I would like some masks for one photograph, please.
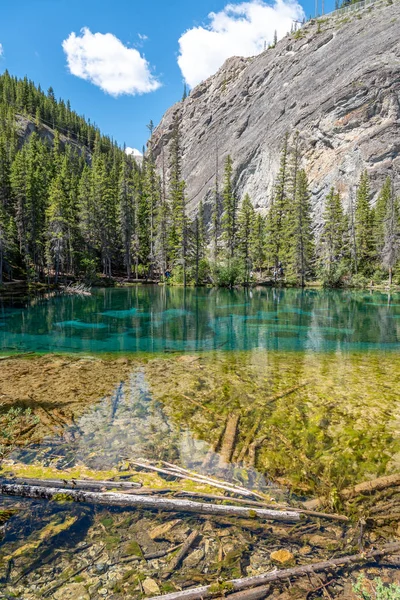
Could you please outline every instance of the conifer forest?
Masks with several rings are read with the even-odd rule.
[[[315,228],[307,174],[301,167],[301,144],[297,132],[288,132],[280,157],[280,167],[267,215],[256,211],[249,196],[238,198],[234,191],[232,159],[227,155],[213,194],[211,220],[206,223],[202,201],[195,215],[188,214],[182,167],[179,115],[175,118],[171,150],[165,158],[164,178],[157,173],[152,148],[153,124],[149,125],[148,149],[140,164],[90,122],[73,111],[68,103],[56,99],[52,88],[46,93],[26,79],[18,80],[5,72],[0,79],[0,282],[18,278],[56,282],[66,276],[94,282],[99,273],[108,278],[115,276],[156,281],[167,279],[178,284],[229,286],[267,280],[302,286],[317,279],[326,286],[361,285],[371,280],[393,282],[399,255],[399,204],[389,175],[372,207],[368,175],[364,171],[353,198],[344,198],[333,186],[326,197],[321,227]],[[18,130],[21,119],[27,119],[33,123],[28,136],[21,138]]]

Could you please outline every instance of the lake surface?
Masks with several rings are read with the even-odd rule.
[[[0,305],[0,352],[75,352],[106,353],[224,351],[263,349],[273,351],[311,351],[318,352],[337,351],[396,350],[400,348],[400,295],[363,291],[272,289],[241,290],[172,288],[157,286],[137,286],[139,287],[94,290],[91,297],[61,295],[38,297],[23,305]]]
[[[45,434],[9,453],[2,462],[2,476],[112,479],[126,476],[152,489],[219,491],[194,482],[172,478],[138,466],[137,461],[152,461],[153,466],[172,463],[201,475],[244,487],[278,501],[324,495],[334,502],[337,490],[370,478],[400,472],[400,294],[292,289],[216,290],[142,286],[95,290],[90,297],[51,295],[0,306],[0,353],[6,355],[33,352],[41,355],[4,358],[0,363],[0,399],[36,410]],[[2,507],[18,511],[7,523],[0,549],[0,558],[13,559],[12,577],[4,587],[10,598],[17,588],[21,597],[35,598],[57,581],[67,581],[72,568],[89,567],[82,575],[83,590],[105,591],[101,597],[142,597],[136,578],[142,576],[141,563],[121,563],[120,558],[131,541],[147,553],[171,544],[163,541],[156,548],[145,533],[166,520],[150,513],[64,502],[45,502],[2,498]],[[250,557],[276,547],[277,540],[252,540]],[[58,598],[76,597],[78,581],[73,582],[68,596],[68,584],[60,588]],[[221,565],[219,541],[212,558],[212,564]],[[145,572],[158,580],[160,564]],[[78,402],[82,410],[72,419],[68,417]],[[221,572],[210,570],[210,581],[221,578]],[[1,425],[7,424],[7,415],[0,413]]]

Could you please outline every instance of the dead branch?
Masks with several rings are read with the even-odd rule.
[[[308,516],[313,516],[313,517],[344,522],[349,522],[349,518],[347,516],[334,513],[326,513],[293,507],[287,505],[271,503],[272,504],[261,502],[238,498],[232,498],[215,494],[208,494],[200,492],[183,491],[173,494],[177,497],[188,497],[201,498],[224,501],[228,500],[234,504],[237,503],[244,504],[250,507],[262,507],[272,509],[294,510]]]
[[[177,592],[170,593],[163,596],[152,597],[150,600],[201,600],[213,596],[220,586],[222,594],[230,591],[234,592],[257,587],[268,583],[291,579],[314,573],[332,570],[354,564],[367,563],[378,558],[400,551],[400,543],[393,543],[385,546],[381,549],[359,554],[347,556],[316,563],[280,570],[269,572],[255,576],[228,581],[218,585],[208,585]]]
[[[168,566],[168,568],[164,574],[163,572],[163,578],[168,578],[179,565],[185,557],[192,546],[199,536],[199,532],[195,529],[189,536],[183,545],[178,553],[173,557]]]
[[[349,500],[358,495],[365,494],[371,494],[391,487],[400,486],[400,474],[393,474],[395,475],[386,476],[358,484],[352,487],[345,488],[338,492],[341,499],[344,500]],[[326,503],[326,499],[324,497],[321,497],[305,502],[304,505],[307,509],[311,509],[313,510],[322,506]]]

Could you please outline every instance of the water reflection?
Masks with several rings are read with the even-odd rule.
[[[4,352],[38,351],[133,352],[157,352],[260,349],[291,351],[296,350],[329,351],[340,349],[397,349],[400,339],[400,295],[360,291],[273,289],[265,288],[249,290],[197,289],[171,288],[159,286],[140,286],[132,288],[106,289],[96,290],[91,297],[57,296],[34,300],[20,308],[0,305],[0,349]]]
[[[93,470],[108,470],[119,466],[126,461],[140,458],[169,461],[205,475],[220,475],[224,480],[244,484],[248,487],[262,489],[267,485],[264,477],[253,468],[245,468],[240,464],[224,462],[221,457],[206,440],[194,436],[186,424],[169,418],[162,403],[154,399],[151,393],[143,369],[133,372],[128,382],[119,384],[111,398],[105,399],[90,410],[74,425],[66,429],[62,436],[47,439],[41,444],[34,445],[12,452],[10,460],[24,464],[33,464],[63,470],[75,467],[84,467]]]

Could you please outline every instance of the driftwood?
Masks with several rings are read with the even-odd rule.
[[[259,416],[256,421],[252,428],[249,432],[237,457],[236,462],[242,463],[248,451],[249,447],[254,439],[260,426],[261,422],[261,416]]]
[[[219,488],[230,492],[236,494],[247,497],[255,497],[263,499],[261,495],[251,490],[210,477],[195,473],[193,473],[185,469],[171,465],[170,468],[159,467],[147,462],[133,460],[129,459],[131,465],[138,466],[143,469],[150,470],[171,476],[177,478],[185,479]],[[162,463],[168,466],[170,464],[164,462]]]
[[[229,591],[235,592],[258,587],[269,583],[291,579],[319,572],[328,571],[353,564],[366,563],[400,551],[400,543],[393,543],[385,546],[381,549],[354,555],[346,556],[316,563],[280,570],[269,572],[255,576],[228,581],[220,585],[221,593],[225,592],[225,596]],[[175,592],[161,596],[152,597],[150,600],[202,600],[216,595],[219,586],[213,585],[207,585],[178,592]]]
[[[241,517],[257,517],[261,519],[291,523],[299,521],[301,517],[300,513],[293,511],[283,511],[260,509],[202,503],[184,500],[125,494],[110,492],[95,492],[65,488],[56,488],[41,486],[28,486],[27,485],[9,484],[0,484],[0,495],[52,500],[57,500],[65,498],[76,502],[85,502],[97,505],[132,507],[146,509],[214,515]]]
[[[228,463],[230,463],[233,454],[239,421],[240,418],[239,415],[231,414],[227,420],[220,453],[220,458],[219,463],[220,467],[224,467]]]
[[[249,589],[234,593],[229,595],[229,600],[262,600],[269,594],[271,587],[268,585],[264,586],[260,586],[256,588]]]
[[[211,476],[203,475],[176,465],[172,464],[168,462],[163,461],[161,462],[172,470],[172,471],[188,475],[197,477],[209,485],[218,484],[230,487],[229,492],[238,494],[246,497],[253,496],[261,500],[265,500],[264,496],[254,491],[235,484],[224,481]]]
[[[93,490],[97,490],[101,491],[105,489],[122,489],[126,491],[140,488],[142,484],[134,482],[109,481],[91,480],[77,480],[73,479],[69,480],[59,479],[47,479],[25,478],[15,478],[7,480],[0,478],[0,484],[12,484],[34,486],[41,486],[43,485],[58,488],[63,488],[71,486],[74,489]]]
[[[168,567],[165,573],[162,575],[165,579],[169,577],[179,565],[185,557],[194,543],[197,539],[200,533],[195,529],[189,536],[183,545],[180,550],[172,559],[169,563]]]
[[[238,498],[232,498],[215,494],[209,494],[198,492],[183,491],[173,494],[177,497],[190,497],[224,501],[231,501],[229,502],[244,504],[250,507],[260,507],[274,509],[294,510],[302,514],[319,518],[344,522],[349,522],[349,518],[347,516],[334,513],[326,513],[294,507],[287,505],[272,503],[272,504],[261,502]]]
[[[364,482],[348,488],[345,488],[338,492],[339,496],[342,500],[349,500],[358,495],[363,494],[369,494],[386,489],[391,487],[400,486],[400,474],[395,474],[393,475],[381,477],[370,481]],[[303,503],[306,509],[314,509],[326,504],[326,500],[323,496]]]

